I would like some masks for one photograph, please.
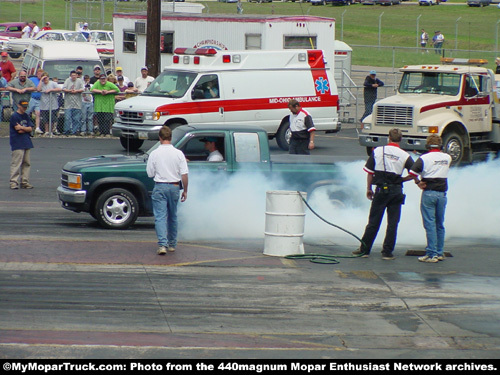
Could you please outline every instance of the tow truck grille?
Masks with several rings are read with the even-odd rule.
[[[138,124],[143,123],[144,119],[142,113],[130,111],[124,111],[123,113],[119,115],[120,119],[124,122],[129,123],[133,123]]]
[[[376,107],[376,125],[401,126],[412,126],[413,120],[413,106],[400,106],[380,105]]]

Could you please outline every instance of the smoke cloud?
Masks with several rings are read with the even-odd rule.
[[[263,239],[266,219],[266,191],[282,190],[283,182],[260,174],[240,173],[223,178],[212,174],[192,173],[190,177],[188,201],[179,204],[179,238],[186,241],[206,239],[214,240],[231,238],[254,239]],[[500,159],[460,168],[451,168],[448,180],[449,184],[448,201],[445,223],[446,231],[446,238],[475,238],[500,239],[500,218],[498,186],[500,186]],[[365,160],[339,164],[344,175],[344,188],[339,191],[339,187],[327,186],[318,189],[307,199],[312,208],[325,219],[361,237],[367,223],[370,201],[365,197],[366,173],[362,170]],[[420,211],[420,200],[421,190],[410,180],[405,185],[406,202],[403,208],[398,233],[398,243],[423,247],[426,242]],[[351,245],[355,247],[360,244],[355,238],[323,222],[306,208],[305,233],[303,240],[307,243]],[[382,244],[386,223],[384,219],[375,244]]]

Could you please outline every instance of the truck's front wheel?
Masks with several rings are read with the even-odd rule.
[[[102,227],[109,229],[126,229],[136,221],[139,209],[137,200],[131,192],[125,189],[117,188],[113,188],[103,192],[98,198],[94,207],[94,216]]]
[[[452,160],[452,165],[459,165],[464,157],[464,142],[461,136],[454,132],[449,132],[443,136],[443,151],[447,153],[451,156]]]
[[[276,137],[276,141],[278,145],[282,150],[286,151],[290,150],[289,149],[291,134],[289,123],[290,122],[286,121],[281,124],[281,125],[278,130],[275,137]]]
[[[124,137],[120,137],[120,142],[123,148],[128,151],[134,151],[132,152],[138,151],[143,144],[144,140],[137,139]]]

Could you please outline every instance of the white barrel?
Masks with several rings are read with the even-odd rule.
[[[303,238],[305,225],[305,212],[306,206],[301,197],[297,191],[266,191],[266,216],[265,231],[264,254],[266,255],[283,257],[296,254],[304,254]],[[306,193],[302,192],[301,195],[306,198]]]

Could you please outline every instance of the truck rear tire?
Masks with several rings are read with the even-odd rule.
[[[456,166],[460,164],[463,160],[465,151],[464,146],[464,140],[460,135],[455,132],[449,132],[443,136],[443,151],[447,153],[451,156],[452,160],[451,166]]]
[[[143,144],[144,140],[137,139],[124,137],[120,137],[120,142],[123,148],[128,151],[134,151],[132,152],[138,151]]]
[[[276,137],[276,141],[278,145],[282,150],[287,151],[289,150],[291,134],[289,123],[290,122],[286,121],[281,124],[281,125],[278,130],[275,137]]]
[[[96,202],[93,215],[101,226],[107,229],[126,229],[135,222],[138,216],[139,206],[136,197],[128,190],[120,188],[111,188],[101,193]]]

